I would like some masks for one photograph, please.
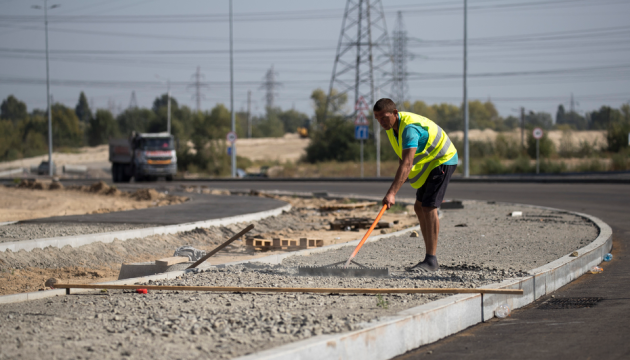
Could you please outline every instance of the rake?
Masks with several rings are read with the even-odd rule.
[[[350,277],[389,277],[389,268],[373,268],[367,267],[358,263],[353,260],[372,232],[386,210],[387,206],[384,204],[379,213],[369,229],[354,250],[348,260],[320,267],[314,267],[304,266],[298,267],[298,274],[304,276],[327,276]],[[354,267],[350,266],[351,263],[355,265]]]

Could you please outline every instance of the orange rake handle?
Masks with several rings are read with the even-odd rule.
[[[383,205],[383,206],[372,225],[371,226],[360,242],[355,249],[352,254],[347,261],[344,267],[345,269],[349,265],[351,261],[357,254],[372,232],[384,213],[387,209],[387,205]]]

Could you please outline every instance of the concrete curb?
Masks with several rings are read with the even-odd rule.
[[[291,205],[287,205],[271,210],[248,214],[216,219],[172,225],[102,233],[50,238],[0,243],[0,251],[10,250],[14,252],[21,250],[29,251],[38,248],[44,248],[50,246],[61,248],[68,245],[76,247],[96,242],[110,243],[117,239],[123,241],[135,238],[141,238],[153,235],[162,234],[171,234],[183,231],[188,231],[200,227],[223,226],[243,222],[256,221],[265,218],[278,215],[291,209]]]
[[[503,303],[507,303],[511,309],[521,308],[567,284],[587,272],[589,268],[602,262],[604,256],[612,247],[612,229],[600,219],[589,215],[544,207],[525,205],[534,208],[561,211],[583,217],[593,222],[600,230],[598,237],[588,245],[578,250],[579,254],[577,258],[566,256],[528,272],[531,276],[523,278],[509,279],[499,283],[487,285],[483,288],[524,289],[524,296],[518,296],[487,294],[483,296],[478,294],[472,295],[464,294],[452,296],[402,311],[395,315],[374,323],[366,324],[363,329],[340,334],[320,336],[237,358],[241,360],[264,359],[298,359],[302,360],[327,358],[344,359],[389,359],[423,345],[431,343],[494,317],[494,308]]]

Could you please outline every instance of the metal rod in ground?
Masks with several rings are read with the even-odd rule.
[[[254,224],[250,224],[250,225],[240,232],[219,246],[190,266],[189,265],[188,269],[195,268],[202,263],[235,240],[239,238],[249,231],[254,228]]]
[[[312,293],[341,293],[364,294],[382,294],[395,293],[412,294],[435,293],[455,294],[464,293],[494,294],[513,295],[523,295],[523,289],[491,289],[469,288],[387,288],[383,289],[373,288],[292,288],[270,287],[224,287],[202,286],[176,286],[154,285],[124,285],[94,284],[54,284],[53,288],[64,288],[69,289],[73,288],[90,289],[108,289],[131,290],[137,289],[158,290],[187,291],[226,292],[269,292],[276,293],[289,292]]]

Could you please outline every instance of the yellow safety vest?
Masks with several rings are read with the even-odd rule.
[[[399,112],[400,122],[398,132],[398,139],[396,139],[393,129],[386,131],[391,144],[397,155],[402,159],[402,135],[406,126],[410,124],[417,124],[429,132],[428,142],[422,152],[418,152],[414,155],[413,166],[408,176],[411,186],[416,189],[420,188],[425,182],[431,170],[444,163],[450,160],[457,152],[456,148],[442,128],[428,118],[413,113],[405,112]]]

